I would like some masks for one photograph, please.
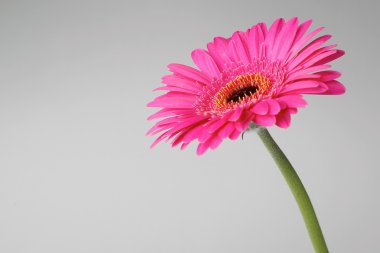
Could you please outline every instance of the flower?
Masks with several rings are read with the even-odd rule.
[[[172,74],[163,77],[162,82],[165,86],[155,89],[168,91],[155,99],[147,106],[162,108],[147,119],[162,118],[146,133],[152,135],[162,132],[152,145],[152,147],[162,140],[172,140],[172,146],[180,145],[183,150],[191,141],[198,140],[197,154],[201,155],[209,148],[214,149],[218,147],[224,138],[236,139],[253,122],[258,125],[267,127],[276,125],[282,128],[290,127],[291,115],[297,113],[298,108],[305,107],[307,103],[303,98],[303,94],[337,95],[345,93],[345,88],[337,79],[341,75],[338,71],[327,70],[331,67],[328,63],[344,55],[344,51],[336,49],[336,45],[324,45],[332,36],[324,35],[309,42],[323,27],[318,28],[307,34],[312,21],[309,20],[299,25],[296,17],[286,21],[281,18],[276,20],[269,28],[263,23],[259,23],[245,32],[237,31],[229,38],[217,37],[211,42],[207,44],[207,50],[199,49],[194,50],[191,55],[194,62],[198,69],[179,64],[169,64],[168,67]]]

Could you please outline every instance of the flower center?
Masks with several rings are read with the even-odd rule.
[[[248,86],[250,87],[242,87],[240,88],[229,96],[227,99],[227,101],[228,103],[233,102],[237,102],[242,99],[248,96],[252,96],[257,90],[257,87],[253,86]]]
[[[248,106],[262,99],[273,96],[282,86],[285,77],[286,69],[282,66],[280,62],[273,62],[265,58],[261,58],[259,59],[254,59],[252,63],[245,65],[240,65],[232,66],[224,71],[219,78],[213,80],[209,85],[205,85],[202,91],[198,94],[198,98],[193,106],[199,115],[208,115],[217,117],[222,116],[228,111],[233,110],[238,107],[243,107]]]
[[[248,102],[248,101],[257,99],[261,96],[266,93],[271,85],[270,79],[266,76],[260,73],[250,74],[240,75],[228,83],[223,87],[217,93],[214,98],[214,103],[217,108],[228,107],[232,105]]]

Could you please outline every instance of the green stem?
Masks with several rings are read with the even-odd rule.
[[[272,156],[275,162],[279,168],[290,188],[295,198],[300,210],[302,215],[311,240],[316,253],[328,253],[328,249],[325,241],[317,218],[311,202],[309,197],[299,177],[289,161],[285,155],[273,139],[267,129],[259,127],[261,128],[257,128],[257,133]]]

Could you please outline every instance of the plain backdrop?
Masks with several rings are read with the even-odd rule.
[[[313,27],[325,26],[324,34],[333,34],[332,41],[347,52],[344,57],[333,63],[333,67],[344,74],[340,79],[348,88],[344,96],[306,96],[309,106],[293,117],[292,125],[287,131],[273,126],[270,130],[297,170],[312,199],[331,252],[354,253],[380,253],[379,123],[379,65],[380,51],[379,16],[380,2],[376,0],[349,1],[299,0],[140,1],[24,0],[0,0],[0,253],[101,253],[189,253],[314,252],[296,204],[283,178],[263,145],[254,133],[247,134],[244,140],[226,141],[216,150],[199,157],[195,153],[195,143],[183,152],[164,142],[151,151],[149,146],[155,138],[144,136],[153,123],[145,119],[156,110],[145,107],[158,94],[150,91],[160,85],[161,76],[167,75],[167,63],[176,62],[192,65],[189,53],[196,48],[202,48],[216,36],[230,36],[235,30],[244,30],[261,21],[271,23],[278,17],[290,18],[297,15],[303,21],[313,18]]]

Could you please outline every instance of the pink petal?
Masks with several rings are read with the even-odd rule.
[[[275,115],[279,113],[281,109],[280,105],[279,104],[276,100],[271,99],[266,101],[268,103],[269,109],[269,114],[271,115]]]
[[[211,80],[209,77],[198,70],[185,65],[179,64],[169,64],[168,67],[170,71],[177,75],[179,75],[183,77],[197,81],[204,84],[209,84]]]
[[[149,120],[150,120],[158,118],[165,117],[173,115],[176,115],[173,112],[173,110],[169,108],[164,108],[155,113],[151,115],[146,119]]]
[[[146,134],[149,135],[153,134],[152,135],[167,129],[172,127],[173,123],[176,124],[180,122],[181,122],[181,117],[179,117],[173,116],[175,117],[166,118],[161,120],[152,127]]]
[[[203,130],[200,134],[198,138],[198,140],[200,143],[204,143],[205,142],[209,139],[212,134],[213,136],[213,132],[205,131]]]
[[[239,107],[235,109],[235,110],[228,119],[230,121],[238,121],[236,120],[240,119],[240,117],[242,114],[244,110],[243,108]]]
[[[288,77],[286,79],[285,83],[293,82],[294,81],[302,78],[306,75],[315,71],[319,71],[325,69],[327,69],[331,67],[330,65],[317,65],[319,66],[315,66],[307,68],[299,68],[295,69],[288,73]]]
[[[341,50],[336,50],[336,52],[334,54],[327,57],[315,63],[315,65],[319,65],[327,63],[332,61],[338,58],[339,58],[345,54],[345,51]]]
[[[256,25],[256,26],[261,29],[259,29],[259,30],[265,39],[268,33],[267,25],[265,23],[261,22]]]
[[[306,60],[302,63],[304,68],[308,68],[308,67],[321,65],[320,63],[324,62],[325,63],[330,62],[325,60],[329,58],[333,55],[337,55],[335,54],[339,51],[337,50],[330,50],[328,51],[311,56]]]
[[[150,148],[153,148],[167,136],[167,133],[166,132],[162,134],[151,144]]]
[[[252,110],[251,111],[257,114],[262,115],[266,115],[268,112],[269,107],[266,101],[261,101],[254,105]]]
[[[192,108],[195,101],[194,97],[183,95],[178,94],[175,96],[170,94],[170,92],[166,94],[158,97],[157,97],[151,102],[146,105],[149,107],[153,107],[174,108]]]
[[[289,95],[280,97],[276,100],[286,103],[288,107],[297,108],[301,107],[305,107],[307,104],[307,102],[303,99],[302,95],[296,94],[292,95]]]
[[[297,54],[293,59],[289,61],[288,65],[289,69],[293,69],[294,68],[305,59],[308,57],[324,43],[331,38],[331,35],[325,35],[318,38],[311,42],[298,53]]]
[[[212,56],[215,62],[219,67],[220,70],[223,70],[227,68],[232,62],[231,58],[227,55],[229,40],[226,39],[222,37],[215,37],[213,43],[208,43],[207,47],[211,56]]]
[[[206,74],[212,78],[219,78],[220,74],[220,71],[213,58],[210,56],[208,52],[202,49],[197,49],[193,51],[191,55],[194,62],[202,72]]]
[[[337,71],[327,70],[329,71],[323,71],[315,73],[321,76],[319,77],[321,81],[328,81],[336,79],[340,77],[341,75],[341,73]]]
[[[323,27],[319,27],[311,32],[305,36],[301,38],[296,42],[294,44],[291,49],[289,53],[289,56],[291,56],[297,52],[302,46],[319,32],[325,28]]]
[[[162,78],[162,83],[163,83],[169,86],[181,87],[182,88],[190,91],[197,92],[201,91],[204,86],[204,84],[200,84],[200,83],[194,80],[178,76],[172,75],[167,75]]]
[[[290,114],[286,111],[284,111],[277,115],[276,120],[276,125],[282,128],[288,128],[290,126],[291,120]]]
[[[265,126],[271,126],[275,124],[276,122],[276,117],[272,115],[256,115],[254,118],[254,122],[258,124],[258,125]]]
[[[265,40],[265,47],[267,56],[270,57],[272,56],[271,53],[274,46],[274,44],[278,35],[280,32],[285,22],[284,19],[280,18],[275,21],[270,28],[267,36]]]
[[[178,122],[174,125],[170,131],[170,138],[176,135],[179,131],[184,132],[195,127],[199,125],[203,125],[207,119],[207,118],[204,117],[195,116],[191,118],[182,119],[184,120]]]
[[[194,121],[189,124],[182,124],[182,126],[180,126],[171,130],[171,135],[173,135],[177,134],[173,140],[172,145],[174,147],[180,143],[182,142],[186,142],[188,143],[197,138],[198,136],[192,139],[190,137],[194,130],[195,129],[199,127],[201,129],[205,122],[205,120],[199,120],[198,118],[198,121]]]
[[[306,80],[302,81],[303,80],[290,84],[286,85],[281,91],[280,94],[282,95],[296,93],[309,93],[307,94],[314,93],[321,93],[325,92],[328,88],[327,87],[324,83],[316,81],[310,80]]]
[[[209,121],[205,126],[205,131],[209,133],[212,133],[216,131],[226,123],[226,119],[216,119],[213,121]]]
[[[282,58],[285,54],[289,48],[290,44],[293,40],[296,32],[297,30],[298,22],[298,18],[292,18],[285,24],[279,33],[274,43],[274,45],[272,51],[272,59],[281,59],[282,61]],[[279,57],[280,55],[281,53],[281,57]]]
[[[332,81],[327,81],[326,84],[328,88],[329,89],[325,92],[321,94],[325,95],[340,95],[345,93],[346,89],[341,83],[335,80],[330,80]]]
[[[218,135],[214,135],[209,141],[210,143],[210,147],[213,151],[214,150],[221,144],[222,140]]]
[[[259,24],[253,27],[252,27],[248,33],[248,45],[251,58],[251,60],[253,60],[257,58],[261,58],[262,55],[261,46],[263,43],[265,39],[265,35],[260,25]]]
[[[190,144],[188,143],[183,143],[181,146],[181,150],[183,150]]]
[[[204,127],[203,124],[199,124],[199,125],[194,127],[187,132],[183,139],[183,142],[190,142],[194,140],[199,138],[199,137],[202,133],[204,131]]]
[[[180,87],[172,86],[164,86],[156,88],[155,87],[154,91],[159,91],[164,90],[168,91],[179,92],[190,93],[195,95],[200,92],[198,91],[194,91],[185,89]]]
[[[305,73],[306,72],[310,72],[307,70],[304,71],[296,72],[295,73],[288,76],[286,80],[286,83],[290,83],[298,81],[300,81],[301,78],[303,80],[308,79],[316,79],[320,80],[320,78],[321,76],[317,74],[313,74]]]
[[[286,55],[287,55],[296,36],[298,29],[298,18],[295,17],[288,21],[286,25],[286,30],[284,31],[283,36],[282,42],[277,44],[276,46],[280,48],[277,49],[279,50],[278,54],[277,59],[281,60],[285,60]]]
[[[234,124],[232,123],[228,123],[222,127],[218,132],[219,137],[223,139],[224,139],[231,135],[235,129]]]
[[[197,148],[197,155],[199,155],[199,156],[205,153],[209,147],[209,143],[205,142],[207,143],[200,143]]]
[[[158,118],[166,117],[170,116],[179,115],[186,115],[186,114],[190,115],[194,114],[193,110],[191,109],[183,109],[183,110],[168,108],[164,108],[159,111],[148,117],[147,119],[150,120]]]
[[[182,130],[183,132],[187,127],[192,126],[194,126],[201,123],[205,120],[205,117],[201,117],[197,115],[196,116],[192,116],[188,117],[178,116],[164,119],[160,121],[154,126],[149,130],[147,134],[155,134],[162,131],[169,129],[171,129],[167,132],[169,136],[170,135]]]
[[[306,32],[310,27],[312,23],[312,20],[307,20],[298,27],[295,37],[292,44],[292,47],[294,47],[299,40],[303,37]]]
[[[240,32],[236,32],[232,37],[229,44],[229,49],[232,55],[234,56],[235,62],[240,62],[244,64],[248,64],[250,63],[249,50],[246,41],[245,34],[244,34]]]
[[[246,129],[252,121],[252,117],[254,116],[250,115],[247,115],[245,119],[243,121],[243,119],[239,121],[235,122],[235,127],[238,131],[242,132],[242,131],[246,130]]]
[[[240,135],[242,131],[240,131],[236,129],[229,135],[229,138],[232,140],[236,140]]]

